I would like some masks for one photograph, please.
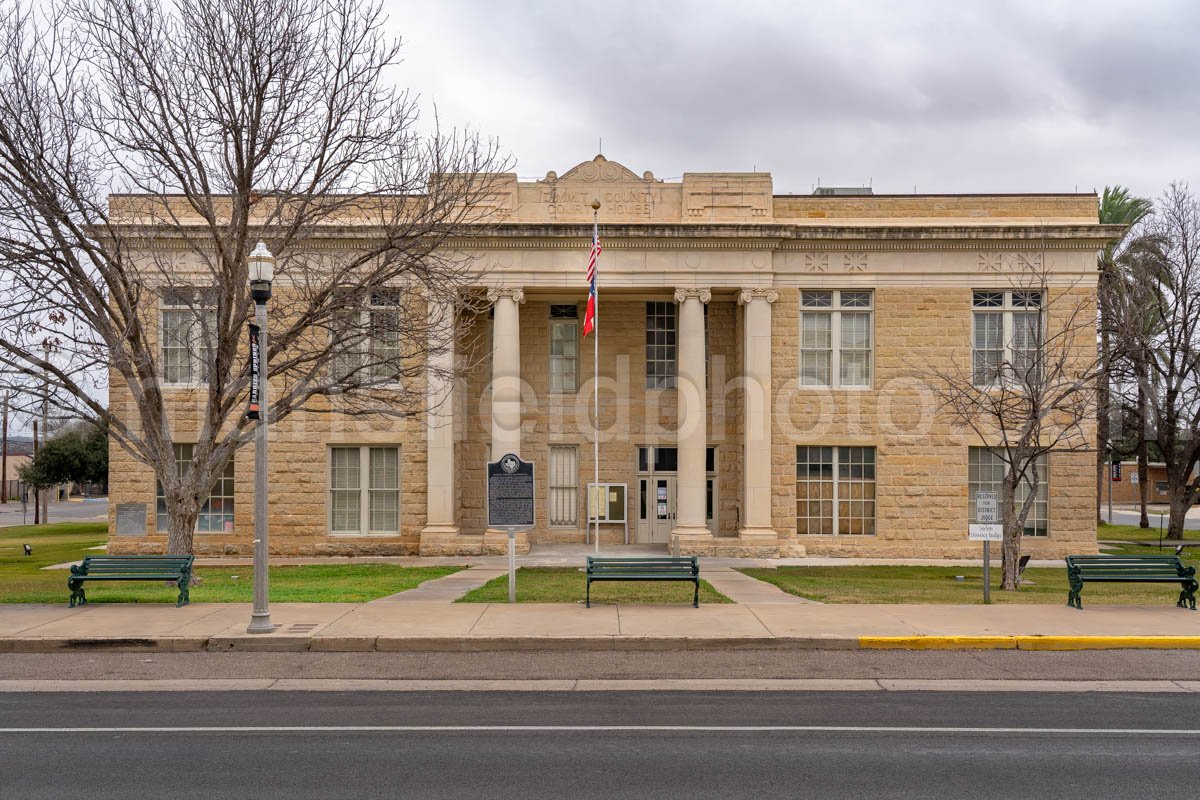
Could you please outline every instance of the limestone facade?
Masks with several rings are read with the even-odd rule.
[[[775,196],[767,173],[690,173],[671,183],[600,158],[533,182],[502,175],[488,208],[492,223],[483,237],[454,244],[478,266],[478,290],[490,309],[461,316],[455,353],[440,356],[460,372],[457,381],[431,380],[421,389],[433,410],[402,421],[299,413],[270,428],[269,509],[272,553],[303,555],[476,553],[503,548],[504,533],[486,530],[485,462],[511,451],[537,465],[537,523],[519,542],[587,542],[586,491],[594,473],[593,436],[599,430],[599,481],[625,485],[627,525],[601,525],[601,545],[656,541],[685,553],[945,557],[975,555],[979,544],[967,541],[970,447],[987,444],[949,426],[923,382],[925,366],[971,363],[973,290],[1005,290],[1027,263],[1045,264],[1047,296],[1066,294],[1085,303],[1094,301],[1096,251],[1117,232],[1097,223],[1095,195],[921,196]],[[801,385],[802,296],[804,291],[854,292],[867,325],[868,381],[854,389]],[[336,447],[398,448],[400,530],[352,535],[331,533],[331,460]],[[872,501],[838,511],[870,518],[854,533],[803,533],[798,524],[798,448],[833,448],[873,460]],[[1049,456],[1047,535],[1025,538],[1025,549],[1036,557],[1095,551],[1095,453],[1062,451]],[[111,552],[155,552],[166,540],[155,529],[155,480],[150,470],[114,448],[111,465]],[[195,535],[197,553],[249,555],[252,547],[253,447],[246,447],[235,457],[232,526]],[[593,199],[600,199],[599,360],[581,333]],[[552,328],[574,324],[574,382],[552,386]],[[187,442],[194,388],[172,392],[175,441]],[[145,505],[145,533],[116,532],[119,504]],[[672,327],[668,349],[658,352],[652,326]],[[664,362],[676,385],[649,386]],[[593,372],[599,375],[600,417],[592,419]],[[129,399],[114,384],[110,399],[118,408]],[[354,241],[350,222],[332,235]]]

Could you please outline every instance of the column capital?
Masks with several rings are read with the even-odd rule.
[[[770,304],[778,300],[779,294],[777,290],[772,288],[753,288],[749,289],[743,289],[739,294],[738,301],[739,305],[749,304],[752,300],[759,299],[763,299]]]
[[[489,288],[487,292],[488,301],[494,304],[501,299],[510,299],[519,304],[524,304],[525,298],[523,288],[519,287],[508,287],[503,286]]]
[[[680,303],[688,299],[698,299],[701,303],[706,304],[711,301],[711,290],[707,288],[676,288],[674,295],[674,302]]]

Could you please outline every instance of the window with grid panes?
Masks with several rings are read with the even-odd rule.
[[[231,459],[227,464],[200,508],[195,530],[199,533],[232,532],[234,523],[234,465]],[[169,527],[165,495],[161,482],[156,482],[156,531],[167,532]],[[194,444],[174,444],[173,448],[177,473],[181,476],[189,463],[193,460]]]
[[[336,343],[331,368],[338,381],[357,386],[379,386],[399,383],[403,377],[402,309],[400,305],[403,299],[401,290],[393,288],[377,288],[366,293],[345,291],[338,293],[338,307],[334,314],[331,335]]]
[[[182,385],[207,382],[206,365],[207,343],[215,332],[216,322],[216,312],[211,303],[211,297],[200,291],[179,289],[165,292],[160,301],[160,370],[164,384]]]
[[[394,384],[400,382],[402,369],[400,290],[387,288],[374,290],[370,293],[367,311],[368,337],[367,349],[370,367],[370,378],[372,382]]]
[[[977,290],[972,293],[973,320],[972,343],[972,379],[975,386],[992,386],[1000,381],[1002,371],[1018,383],[1037,380],[1042,340],[1042,310],[1043,292],[1034,290]]]
[[[577,527],[578,475],[577,447],[573,446],[550,446],[549,498],[549,522],[550,526]]]
[[[551,304],[550,309],[550,358],[549,371],[551,392],[574,392],[577,388],[578,345],[578,312],[576,304]]]
[[[646,380],[645,385],[647,389],[670,389],[676,387],[676,352],[677,342],[676,305],[671,302],[646,302]]]
[[[804,386],[822,386],[834,388],[869,388],[872,380],[872,292],[857,290],[801,291],[800,334],[800,383]]]
[[[875,447],[820,446],[797,446],[797,533],[809,535],[875,535],[875,492],[876,486]]]
[[[976,523],[976,494],[980,491],[995,492],[998,499],[1007,467],[1001,450],[972,446],[969,450],[969,520]],[[1038,480],[1034,502],[1026,519],[1023,536],[1048,536],[1048,459],[1043,455],[1037,459]],[[1018,507],[1023,503],[1033,488],[1031,476],[1027,475],[1017,486],[1015,501]]]
[[[374,446],[330,447],[329,504],[330,531],[336,534],[395,534],[399,532],[400,507],[399,448]]]

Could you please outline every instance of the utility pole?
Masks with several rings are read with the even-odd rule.
[[[7,459],[7,446],[9,400],[9,393],[6,392],[3,399],[2,414],[0,418],[0,504],[6,504],[8,500],[7,490],[8,486]]]
[[[40,524],[41,494],[40,490],[35,488],[34,493],[34,508],[35,514],[34,525]],[[36,459],[39,449],[38,420],[33,419],[33,451],[34,459]]]

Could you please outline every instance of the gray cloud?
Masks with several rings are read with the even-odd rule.
[[[778,191],[807,192],[818,178],[825,184],[873,181],[877,191],[1068,191],[1119,182],[1152,196],[1171,180],[1198,176],[1200,164],[1194,135],[1199,121],[1200,7],[1187,3],[950,3],[927,1],[810,3],[614,2],[604,3],[492,2],[391,0],[392,26],[409,41],[403,80],[438,101],[444,121],[469,122],[501,139],[517,158],[522,176],[564,169],[593,155],[601,136],[607,156],[667,178],[689,171],[752,169],[772,171]]]

